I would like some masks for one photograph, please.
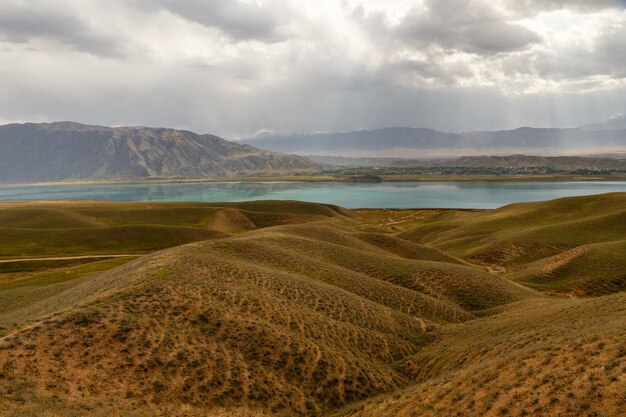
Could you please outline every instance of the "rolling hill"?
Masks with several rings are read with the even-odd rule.
[[[406,367],[417,383],[410,387],[350,407],[334,416],[351,417],[393,416],[397,417],[420,416],[603,416],[620,416],[626,414],[626,315],[624,309],[626,294],[622,292],[614,295],[584,300],[530,300],[510,305],[495,315],[451,327],[437,340],[406,361]]]
[[[144,255],[128,260],[110,259],[34,272],[0,272],[0,391],[0,415],[13,416],[307,416],[536,415],[540,416],[619,415],[626,413],[626,323],[623,249],[626,194],[610,194],[513,205],[490,211],[418,210],[346,210],[335,206],[294,202],[262,202],[227,204],[22,203],[25,215],[15,203],[0,211],[0,221],[25,230],[84,230],[142,224],[209,231],[215,235],[161,250],[146,244]],[[45,241],[33,243],[30,254],[49,251]],[[123,243],[126,232],[114,239]]]
[[[101,403],[121,414],[138,407],[145,399],[157,410],[169,405],[201,407],[246,407],[252,410],[316,416],[351,402],[407,385],[407,374],[398,367],[401,359],[416,353],[448,324],[466,321],[503,304],[540,296],[534,292],[441,252],[387,236],[361,232],[349,227],[354,221],[338,208],[293,202],[292,213],[300,211],[302,216],[326,216],[327,220],[303,224],[287,224],[181,246],[149,255],[109,271],[91,276],[49,298],[23,307],[41,315],[40,303],[53,304],[60,312],[37,324],[9,331],[0,343],[0,382],[6,407],[15,407],[15,391],[32,407],[49,407],[47,398],[59,394],[60,415]],[[90,213],[91,218],[104,220],[97,207],[73,209],[73,213]],[[264,205],[284,212],[290,207],[270,202]],[[198,217],[186,220],[195,224]],[[32,387],[24,390],[9,387]]]
[[[35,124],[31,123],[0,126],[0,181],[45,181],[95,179],[178,178],[202,178],[254,173],[299,172],[317,170],[318,165],[302,157],[263,151],[249,146],[233,143],[212,135],[199,135],[188,131],[158,128],[136,127],[124,127],[114,128],[85,125],[69,122]]]
[[[91,275],[122,265],[148,253],[187,243],[227,237],[247,231],[271,226],[349,218],[353,215],[340,207],[310,203],[261,201],[244,203],[134,203],[78,202],[0,203],[0,329],[56,311],[58,303],[54,301],[59,295],[85,283]],[[72,301],[79,301],[82,295],[78,292]]]
[[[121,253],[143,253],[192,242],[270,226],[315,221],[336,217],[349,216],[350,211],[331,205],[282,201],[266,201],[235,203],[136,203],[78,202],[48,202],[0,203],[0,259],[9,258],[66,255],[103,255]]]
[[[600,294],[626,290],[625,260],[623,252],[626,229],[626,196],[622,192],[603,195],[567,198],[545,202],[514,204],[466,219],[435,222],[400,233],[401,238],[434,247],[475,263],[486,265],[509,274],[511,278],[537,288],[579,291],[585,294]]]

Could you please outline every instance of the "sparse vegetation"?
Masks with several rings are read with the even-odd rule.
[[[0,415],[185,416],[333,416],[544,415],[622,415],[626,413],[626,328],[623,245],[626,195],[614,194],[509,206],[496,211],[426,210],[343,210],[338,207],[296,202],[262,202],[239,204],[153,204],[71,203],[4,205],[0,212],[0,227],[21,231],[13,235],[22,248],[19,256],[90,254],[121,248],[121,253],[146,252],[177,246],[133,259],[125,258],[0,263],[0,393]],[[184,236],[153,241],[144,236],[131,244],[125,231],[106,245],[81,241],[75,249],[29,238],[27,232],[43,230],[73,238],[68,230],[80,230],[83,236],[95,230],[137,227],[161,227]],[[20,218],[21,207],[32,211]]]

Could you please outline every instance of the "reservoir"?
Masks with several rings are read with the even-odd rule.
[[[177,202],[235,202],[255,200],[296,200],[334,204],[349,208],[458,208],[491,209],[517,202],[548,200],[562,197],[588,195],[612,192],[626,192],[626,182],[491,182],[393,182],[371,183],[321,182],[196,182],[121,184],[11,185],[0,186],[0,201],[33,200],[62,200],[75,199],[86,200]]]

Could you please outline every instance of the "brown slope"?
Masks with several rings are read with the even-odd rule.
[[[247,406],[309,415],[371,394],[396,388],[405,383],[403,376],[394,370],[394,362],[417,349],[425,341],[424,322],[334,287],[305,277],[216,255],[205,244],[171,251],[152,261],[135,264],[144,271],[117,293],[99,302],[10,335],[3,340],[0,361],[3,377],[0,383],[5,390],[20,384],[34,384],[34,390],[20,393],[38,402],[53,394],[60,395],[72,406],[83,401],[92,404],[99,401],[114,403],[125,397],[138,408],[144,400],[157,405],[173,401],[201,406]]]
[[[32,326],[10,332],[0,342],[0,391],[7,393],[0,404],[19,407],[18,394],[28,406],[38,407],[58,395],[55,408],[65,411],[104,404],[123,415],[121,410],[160,409],[175,404],[192,408],[233,406],[296,415],[318,415],[354,401],[397,389],[409,383],[401,360],[418,352],[444,324],[474,318],[471,309],[491,307],[536,295],[475,268],[457,264],[403,258],[364,241],[360,233],[335,225],[312,223],[305,227],[289,225],[170,249],[89,279],[77,287],[59,295],[60,308],[75,307]],[[87,301],[77,307],[76,300]]]
[[[497,315],[458,325],[448,329],[438,340],[420,351],[406,366],[419,384],[390,396],[380,397],[353,407],[338,415],[355,417],[392,416],[515,416],[626,416],[626,293],[619,294],[583,300],[531,300],[512,305]]]

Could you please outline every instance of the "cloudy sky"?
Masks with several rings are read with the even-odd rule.
[[[564,127],[605,120],[612,114],[626,111],[626,0],[175,0],[1,0],[0,5],[0,123],[66,120],[109,125],[141,125],[174,127],[217,134],[228,138],[245,137],[261,131],[328,131],[395,126],[430,127],[446,131],[511,128],[525,125]]]

